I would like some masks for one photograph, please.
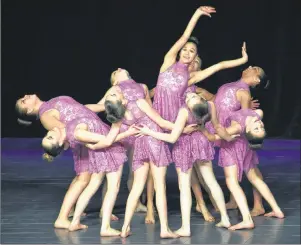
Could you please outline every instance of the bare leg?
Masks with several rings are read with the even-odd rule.
[[[150,163],[152,174],[154,180],[154,184],[156,193],[156,206],[158,211],[161,229],[160,236],[162,238],[174,238],[178,237],[178,235],[172,232],[170,229],[168,225],[167,204],[166,191],[166,173],[167,167],[158,167],[153,164],[154,163]]]
[[[103,203],[107,190],[107,178],[104,178],[104,184],[102,190],[102,197],[101,201],[102,199],[101,208],[99,213],[99,217],[102,218],[103,214]],[[116,215],[112,214],[111,216],[111,220],[114,221],[120,220],[119,219]]]
[[[118,236],[120,235],[120,231],[115,230],[110,227],[111,216],[116,199],[119,191],[120,185],[120,181],[122,173],[123,165],[121,165],[117,172],[113,172],[109,173],[106,174],[108,185],[108,189],[105,196],[103,207],[103,215],[101,228],[100,235],[103,236]]]
[[[134,174],[132,170],[132,162],[133,158],[134,148],[130,148],[128,151],[128,159],[129,173],[128,177],[127,186],[130,193],[133,184],[134,178]],[[140,198],[140,196],[135,211],[136,212],[147,212],[147,207],[141,203]]]
[[[80,224],[80,220],[81,214],[84,211],[93,195],[96,193],[100,186],[102,182],[104,177],[104,173],[93,173],[91,177],[91,179],[89,183],[78,199],[72,222],[71,223],[69,227],[69,231],[74,231],[89,228],[85,225]]]
[[[191,178],[192,168],[187,171],[187,173],[182,172],[180,168],[176,168],[176,169],[178,176],[178,181],[180,193],[181,214],[182,220],[182,225],[180,229],[174,232],[180,236],[182,236],[187,237],[191,235],[190,225],[191,211],[192,202],[191,191]]]
[[[75,208],[75,206],[73,206],[69,213],[68,218],[69,218],[73,217]],[[69,187],[69,189],[70,189],[72,185],[76,182],[77,178],[77,176],[75,176],[75,177],[72,181]],[[86,213],[83,212],[81,215],[82,216],[86,216]]]
[[[194,165],[194,168],[196,171],[198,179],[201,185],[205,190],[208,194],[211,202],[217,212],[219,211],[217,206],[211,193],[209,188],[205,182],[201,174],[196,165]]]
[[[266,184],[257,174],[256,170],[253,168],[252,170],[251,168],[247,174],[247,176],[249,180],[252,184],[260,193],[269,204],[271,206],[272,210],[272,212],[266,214],[265,216],[269,217],[284,218],[284,215],[277,203],[274,197],[269,188]]]
[[[127,200],[125,215],[123,227],[122,228],[121,237],[126,237],[130,235],[130,223],[135,211],[140,196],[143,191],[147,178],[149,168],[149,164],[148,163],[144,163],[144,165],[137,169],[134,173],[134,182]]]
[[[226,183],[228,188],[233,195],[242,215],[243,219],[244,220],[240,223],[236,225],[230,227],[229,229],[233,230],[242,229],[250,229],[254,228],[254,224],[249,210],[245,194],[239,184],[237,176],[238,171],[237,170],[237,165],[231,165],[233,166],[224,167],[224,170],[226,179]]]
[[[193,166],[192,170],[191,181],[191,186],[195,196],[197,202],[196,209],[199,212],[203,214],[205,220],[211,222],[212,222],[215,220],[213,216],[210,213],[206,206],[205,202],[203,198],[202,191],[200,187],[199,181],[197,175],[195,168]]]
[[[251,212],[251,216],[254,217],[262,215],[265,213],[265,209],[264,209],[262,201],[262,197],[261,195],[255,187],[253,187],[254,205],[253,210]],[[263,180],[263,177],[259,169],[256,166],[255,171],[257,176],[262,180]]]
[[[216,225],[218,227],[223,227],[227,228],[231,226],[229,219],[226,208],[225,203],[224,196],[220,186],[219,185],[217,181],[213,172],[212,164],[211,160],[207,162],[198,162],[197,165],[199,170],[203,177],[206,184],[210,189],[210,193],[212,193],[212,195],[220,211],[221,217],[221,222]]]
[[[68,216],[72,207],[73,207],[79,196],[87,185],[88,185],[90,178],[90,174],[85,172],[76,177],[76,181],[71,185],[66,194],[64,198],[62,206],[58,217],[54,225],[55,228],[59,228],[68,229],[70,222],[68,219]]]
[[[155,214],[154,208],[154,204],[153,200],[154,196],[154,183],[151,170],[149,170],[147,182],[147,214],[145,218],[145,223],[148,224],[154,224],[155,222],[155,217],[154,212]]]

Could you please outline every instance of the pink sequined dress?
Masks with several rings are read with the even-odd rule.
[[[60,115],[60,121],[66,125],[69,122],[77,118],[84,117],[101,121],[99,117],[92,111],[72,98],[68,96],[60,96],[52,99],[42,104],[39,110],[39,116],[40,118],[44,112],[54,109],[58,111]],[[81,145],[75,148],[77,149],[72,149],[74,162],[74,168],[77,174],[88,171],[89,169],[89,155],[88,151],[89,149]],[[105,129],[109,132],[110,128],[109,126],[102,122]]]
[[[134,146],[134,152],[132,166],[133,171],[137,170],[138,168],[142,166],[144,162],[152,162],[158,167],[168,166],[172,161],[171,154],[169,150],[168,145],[164,142],[156,139],[150,136],[143,136],[135,139]],[[141,111],[136,102],[137,100],[128,99],[127,108],[127,112],[128,118],[123,118],[123,124],[130,126],[134,124],[139,125],[145,125],[154,131],[158,132],[162,132],[161,128],[153,121],[142,111]],[[144,92],[143,86],[136,83],[121,83],[121,85],[118,85],[125,98],[131,98],[134,89],[137,93],[140,87],[140,93]]]
[[[129,101],[135,101],[139,99],[144,99],[146,96],[143,86],[144,85],[140,83],[136,83],[134,80],[130,79],[128,80],[127,80],[119,82],[118,86],[122,89],[125,99]],[[135,136],[130,136],[126,138],[125,138],[120,141],[126,148],[130,148],[133,147],[135,142],[136,138]],[[124,132],[124,131],[128,130],[129,126],[123,123],[120,129],[120,132]]]
[[[243,135],[232,142],[221,140],[220,147],[218,165],[224,167],[231,166],[235,164],[238,166],[238,179],[241,181],[244,166],[252,166],[258,163],[258,159],[255,151],[251,150],[249,146],[248,142]],[[239,81],[226,84],[220,87],[216,95],[214,103],[215,103],[217,114],[218,119],[222,126],[226,127],[229,126],[229,117],[232,113],[241,109],[241,103],[236,99],[236,94],[238,90],[245,90],[249,91],[249,86],[241,80]]]
[[[188,66],[179,62],[177,62],[174,64],[165,71],[159,74],[159,75],[156,87],[155,92],[153,103],[153,108],[157,110],[161,117],[171,122],[175,122],[179,109],[183,106],[185,102],[185,98],[184,94],[188,86],[188,81],[189,77]]]
[[[237,163],[238,167],[238,178],[241,182],[243,171],[247,174],[249,170],[255,167],[259,163],[257,154],[254,150],[250,149],[248,142],[244,135],[245,129],[245,123],[248,116],[256,117],[260,118],[256,112],[250,109],[243,109],[236,111],[231,113],[231,114],[226,120],[225,127],[229,127],[231,125],[231,121],[234,121],[240,124],[241,128],[241,136],[236,141],[230,142],[225,142],[221,145],[227,147],[223,147],[220,153],[219,165],[224,166],[232,166],[231,162]]]
[[[214,158],[214,153],[215,153],[213,145],[201,132],[197,131],[190,134],[182,134],[176,142],[173,147],[172,156],[176,167],[181,169],[182,172],[186,172],[198,161],[204,162],[205,161],[212,161]],[[198,120],[194,116],[190,110],[185,105],[184,107],[188,112],[188,119],[185,126],[192,124],[197,124]]]
[[[97,150],[92,150],[88,149],[88,155],[89,163],[86,167],[85,171],[92,173],[107,172],[116,172],[120,167],[127,159],[125,148],[120,144],[114,144],[110,147]],[[75,139],[74,133],[76,128],[79,124],[87,124],[89,132],[95,133],[103,135],[107,135],[109,132],[107,125],[99,119],[95,119],[87,117],[79,117],[75,119],[66,123],[66,139],[69,143],[71,148],[76,152],[78,152],[78,148],[84,146],[85,142],[81,142]],[[76,155],[77,159],[76,163],[81,161],[81,156]],[[81,169],[79,172],[83,171]]]

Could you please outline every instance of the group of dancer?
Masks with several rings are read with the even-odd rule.
[[[262,121],[263,111],[256,108],[258,104],[251,98],[250,87],[266,86],[266,75],[261,67],[250,67],[243,71],[241,79],[235,82],[224,84],[215,95],[194,85],[221,70],[235,67],[245,64],[248,60],[245,42],[242,47],[242,57],[234,60],[223,61],[202,70],[201,61],[198,55],[198,40],[190,36],[199,18],[216,12],[213,7],[202,6],[195,11],[183,34],[165,55],[156,87],[151,90],[144,84],[136,83],[125,69],[118,69],[111,74],[111,87],[97,104],[82,105],[69,96],[59,96],[46,102],[41,100],[35,95],[26,95],[17,101],[16,108],[19,115],[19,122],[28,124],[30,120],[38,118],[48,132],[41,142],[45,152],[44,159],[51,161],[63,151],[69,148],[72,150],[76,175],[69,187],[54,227],[72,231],[88,228],[79,221],[91,199],[106,177],[106,183],[103,189],[102,207],[100,213],[102,220],[100,236],[118,236],[127,237],[130,233],[130,224],[135,211],[146,211],[145,223],[155,223],[155,206],[160,220],[161,238],[173,238],[191,235],[190,224],[192,202],[191,187],[196,198],[197,204],[196,209],[203,214],[205,221],[213,222],[214,218],[207,208],[203,198],[200,183],[208,193],[212,203],[221,216],[221,221],[215,225],[233,230],[254,228],[253,216],[263,215],[265,211],[262,204],[262,196],[273,210],[264,216],[284,218],[284,215],[263,178],[257,166],[258,158],[255,150],[261,147],[266,134]],[[175,163],[179,186],[182,223],[181,228],[174,232],[169,229],[166,193],[166,169],[171,163]],[[130,167],[128,182],[129,194],[126,205],[124,223],[121,231],[111,228],[110,221],[118,219],[112,212],[119,191],[123,165],[127,160]],[[218,165],[223,167],[227,186],[231,193],[230,202],[226,205],[223,192],[214,175],[212,164],[215,153],[214,147],[219,148]],[[254,188],[254,209],[250,212],[245,195],[239,183],[244,172]],[[238,207],[242,215],[242,222],[232,226],[226,209]],[[111,128],[97,116],[101,112],[105,112],[107,120],[111,123]],[[140,200],[146,183],[147,205],[143,205]],[[152,202],[155,194],[155,204]],[[68,220],[73,215],[72,222]]]

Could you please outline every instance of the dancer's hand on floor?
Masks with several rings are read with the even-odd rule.
[[[200,10],[202,15],[207,15],[205,16],[211,17],[211,13],[216,13],[216,11],[214,7],[208,6],[202,6],[198,8],[199,12]]]

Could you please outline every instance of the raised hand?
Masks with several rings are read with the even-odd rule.
[[[243,42],[242,51],[242,57],[246,63],[248,61],[248,57],[246,45],[246,42]]]
[[[216,13],[216,11],[214,7],[208,6],[202,6],[197,9],[201,12],[202,15],[207,15],[205,16],[211,17],[212,12],[213,13]]]
[[[259,100],[254,100],[252,96],[250,104],[250,108],[253,110],[257,110],[255,109],[259,108],[260,104],[258,101]]]

